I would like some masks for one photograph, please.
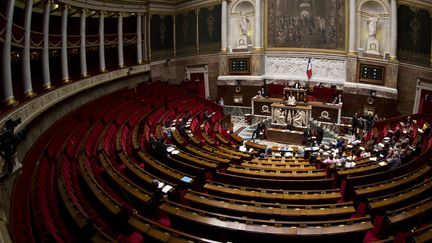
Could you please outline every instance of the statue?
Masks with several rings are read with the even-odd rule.
[[[246,14],[242,12],[240,12],[240,23],[241,31],[242,35],[247,35],[248,25],[249,20],[247,18]]]
[[[379,18],[379,14],[378,16],[374,16],[372,15],[367,19],[368,31],[368,37],[366,49],[366,54],[380,55],[379,48],[379,42],[376,38],[377,32],[377,27]]]
[[[15,127],[21,123],[21,119],[19,118],[17,119],[8,119],[5,123],[0,132],[0,155],[3,159],[5,163],[1,172],[0,170],[0,182],[7,178],[12,172],[15,163],[13,158],[16,151],[16,146],[20,141],[25,139],[25,131],[24,129],[14,134]]]
[[[367,21],[368,27],[369,38],[370,37],[374,37],[376,38],[377,29],[377,25],[379,17],[379,15],[377,16],[373,16],[373,15],[369,17]]]
[[[247,17],[246,13],[240,12],[240,31],[241,29],[240,37],[237,44],[236,49],[243,50],[247,49],[249,41],[248,40],[248,33],[247,35],[248,29],[249,21],[247,18]],[[263,96],[265,95],[263,94],[262,94]]]

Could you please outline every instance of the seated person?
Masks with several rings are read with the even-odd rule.
[[[334,164],[338,162],[335,158],[334,160],[334,155],[332,154],[330,154],[328,158],[321,162],[324,164]]]
[[[254,97],[262,97],[261,90],[258,90],[258,92],[256,96]]]
[[[296,98],[293,96],[289,96],[287,101],[287,105],[290,105],[295,106],[296,104]]]
[[[294,89],[300,89],[301,88],[301,84],[300,84],[299,80],[296,80],[293,86]]]
[[[397,151],[395,152],[394,152],[392,156],[389,158],[388,159],[388,163],[391,165],[390,170],[392,170],[400,166],[401,164],[401,159],[398,151]]]
[[[335,97],[332,103],[333,104],[342,104],[342,96],[340,93],[339,95]]]
[[[172,134],[171,133],[171,129],[169,126],[168,128],[164,125],[163,127],[162,125],[162,130],[165,135],[170,138]]]
[[[343,137],[338,137],[337,140],[336,147],[339,148],[343,147],[343,145],[345,141]]]
[[[182,119],[182,120],[185,125],[188,121],[190,116],[189,111],[186,111],[186,112]]]

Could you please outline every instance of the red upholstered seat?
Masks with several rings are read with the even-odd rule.
[[[140,233],[136,232],[134,232],[129,235],[120,235],[117,239],[118,242],[125,243],[142,243],[144,242],[144,238],[143,237]]]

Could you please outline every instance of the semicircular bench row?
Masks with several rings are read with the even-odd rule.
[[[238,175],[231,181],[226,180],[226,167],[239,161],[249,161],[253,156],[239,153],[234,148],[241,143],[217,125],[222,116],[207,122],[202,114],[206,110],[222,114],[220,107],[203,99],[185,94],[165,84],[144,85],[139,94],[128,91],[123,91],[85,106],[64,118],[39,139],[48,142],[45,147],[37,142],[27,156],[22,175],[18,180],[13,200],[13,214],[20,216],[13,220],[15,240],[23,239],[27,242],[41,241],[71,241],[90,238],[94,241],[128,241],[139,242],[144,238],[160,241],[211,241],[240,240],[239,236],[247,235],[242,240],[258,241],[258,235],[265,232],[276,240],[299,237],[314,241],[319,236],[337,241],[345,239],[350,235],[362,239],[367,231],[372,230],[372,223],[369,217],[350,218],[358,216],[352,202],[340,203],[330,200],[330,205],[318,205],[326,200],[302,201],[314,193],[298,193],[298,200],[302,205],[281,204],[277,197],[274,202],[254,202],[240,201],[229,193],[217,196],[208,189],[210,185],[215,184],[223,188],[232,188],[238,185],[241,191],[245,184],[262,192],[261,187],[271,185],[265,192],[282,187],[281,195],[293,195],[300,187],[292,186],[291,191],[288,185],[299,180],[289,180],[281,186],[280,181],[270,178],[265,179],[265,183],[248,184],[257,179],[249,175],[244,176],[245,183],[237,179]],[[171,124],[173,132],[171,142],[175,143],[181,155],[167,154],[167,160],[161,160],[152,147],[150,140],[151,136],[161,138],[156,130],[168,119],[179,121],[187,110],[204,129],[192,129],[189,134],[178,134],[179,123]],[[168,199],[160,201],[152,183],[155,178],[166,185],[172,185]],[[199,224],[203,229],[216,228],[217,235],[200,234]],[[223,139],[218,139],[219,143],[209,142],[217,136],[209,131],[218,131]],[[243,222],[228,219],[236,215],[247,219]],[[332,187],[326,187],[325,196],[331,195]],[[237,225],[233,228],[225,226],[227,221]],[[324,216],[332,210],[334,214],[333,218]],[[18,211],[29,205],[32,210]],[[184,177],[192,179],[192,183],[183,181]],[[192,140],[194,136],[200,137],[198,143]],[[255,229],[257,233],[253,234],[247,228]],[[224,147],[226,155],[219,153]],[[275,216],[288,222],[275,220]],[[18,188],[26,193],[20,195]],[[233,229],[240,233],[234,236]],[[189,224],[196,227],[183,227]],[[217,221],[209,220],[218,217]],[[227,207],[231,210],[221,210]],[[206,162],[201,164],[196,161]]]

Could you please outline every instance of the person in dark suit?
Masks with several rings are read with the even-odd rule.
[[[315,130],[316,132],[316,140],[318,145],[320,145],[322,142],[324,134],[324,130],[319,126],[316,126]]]
[[[292,121],[287,121],[287,124],[286,129],[290,131],[295,129],[294,128],[294,127],[292,123],[290,122]]]
[[[366,121],[366,131],[369,132],[373,126],[374,120],[374,118],[371,113],[369,113],[367,118]]]
[[[305,145],[309,145],[311,143],[312,139],[312,132],[310,127],[308,127],[304,130],[303,137],[303,144]]]
[[[359,120],[358,115],[356,112],[352,118],[351,124],[352,128],[352,135],[357,135],[357,129],[359,126]]]
[[[297,82],[296,80],[293,86],[294,89],[300,89],[301,87],[300,83],[297,79]]]
[[[258,138],[256,137],[261,136],[261,138],[265,137],[266,127],[264,122],[262,122],[258,124],[257,127],[253,133],[251,139]],[[265,136],[262,136],[263,135]]]

